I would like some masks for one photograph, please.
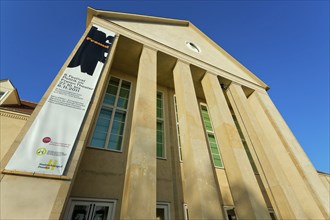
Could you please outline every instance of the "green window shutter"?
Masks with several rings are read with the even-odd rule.
[[[200,104],[201,108],[202,118],[204,126],[207,136],[208,143],[212,157],[213,161],[215,167],[219,168],[223,168],[223,165],[218,145],[214,132],[212,125],[211,119],[208,112],[207,106],[204,104]]]

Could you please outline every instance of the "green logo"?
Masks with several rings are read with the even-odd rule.
[[[46,148],[38,148],[36,151],[36,155],[41,156],[45,155],[47,151]]]

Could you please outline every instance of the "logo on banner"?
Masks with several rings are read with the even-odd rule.
[[[38,148],[36,151],[36,155],[41,156],[45,155],[47,152],[46,148]]]
[[[51,140],[51,138],[49,137],[45,137],[41,140],[45,143],[49,143]]]

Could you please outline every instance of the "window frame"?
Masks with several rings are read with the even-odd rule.
[[[233,210],[235,214],[236,220],[238,219],[237,216],[235,209],[235,206],[223,206],[223,208],[225,215],[226,220],[229,220],[228,216],[228,212],[229,210]]]
[[[2,93],[3,93],[0,97],[0,101],[3,100],[6,96],[8,92],[9,91],[0,91]]]
[[[96,117],[94,122],[93,129],[90,136],[88,147],[99,150],[104,150],[114,152],[122,153],[123,151],[124,138],[126,133],[127,126],[127,122],[128,114],[130,110],[130,105],[133,86],[133,82],[124,78],[112,75],[110,75],[107,86],[105,89],[104,93],[102,95],[102,99],[99,107],[97,113],[97,117]],[[101,149],[101,147],[94,146],[92,145],[92,141],[95,130],[99,116],[103,106],[107,109],[112,109],[112,114],[111,112],[110,120],[107,131],[104,145]],[[107,148],[110,139],[112,126],[113,126],[114,117],[117,110],[121,111],[126,112],[126,116],[125,118],[123,131],[121,144],[120,146],[120,150],[112,149]],[[119,83],[117,92],[115,97],[115,101],[113,105],[105,104],[103,102],[106,95],[106,90],[108,86],[110,83],[111,78],[115,78],[119,80]],[[123,81],[129,82],[130,84],[130,90],[129,90],[127,107],[126,109],[120,108],[122,107],[117,107],[121,86]]]
[[[117,200],[115,199],[101,199],[89,198],[81,197],[83,198],[77,197],[71,197],[65,209],[64,219],[70,219],[70,214],[72,214],[74,207],[74,205],[81,203],[80,204],[92,205],[91,204],[97,205],[112,204],[112,208],[111,210],[109,209],[110,214],[108,214],[107,219],[108,220],[114,220],[116,210]],[[90,216],[87,216],[87,220],[91,219],[92,216],[88,215]],[[111,206],[106,206],[109,207]]]
[[[165,160],[167,159],[166,142],[166,129],[165,123],[166,119],[165,114],[165,96],[163,91],[159,90],[157,90],[156,97],[156,158],[158,159]],[[158,122],[162,122],[163,130],[163,150],[164,154],[163,157],[159,157],[157,154],[157,124]],[[157,99],[158,93],[160,93],[162,98],[161,100],[162,104],[162,114],[163,118],[159,118],[157,115],[157,107],[158,109],[157,103],[158,97]]]
[[[183,161],[182,146],[180,134],[179,121],[177,106],[176,95],[175,93],[173,96],[174,110],[176,126],[175,126],[176,128],[177,140],[179,159],[180,162],[184,162]]]
[[[220,169],[224,169],[224,165],[218,141],[214,131],[214,129],[211,117],[209,113],[209,111],[208,107],[206,103],[200,102],[199,109],[200,107],[200,112],[206,138],[208,146],[209,146],[210,154],[211,155],[214,167]],[[211,136],[212,134],[214,138],[217,146],[217,148],[221,162],[222,166],[220,166],[216,165],[214,159],[210,143],[209,138],[209,133]],[[202,106],[203,106],[206,108],[208,115],[210,119],[210,123],[211,127],[212,130],[207,130],[207,128],[205,124],[204,119],[202,114],[203,114]]]
[[[170,218],[170,203],[166,202],[157,202],[156,205],[156,211],[159,207],[159,209],[164,209],[165,216],[164,217],[165,220],[169,220]]]

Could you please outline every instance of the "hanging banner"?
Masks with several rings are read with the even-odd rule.
[[[107,57],[115,37],[115,33],[95,25],[90,30],[86,37],[61,77],[53,89],[31,126],[4,170],[31,172],[46,174],[63,175],[64,171],[83,121],[87,110]]]

